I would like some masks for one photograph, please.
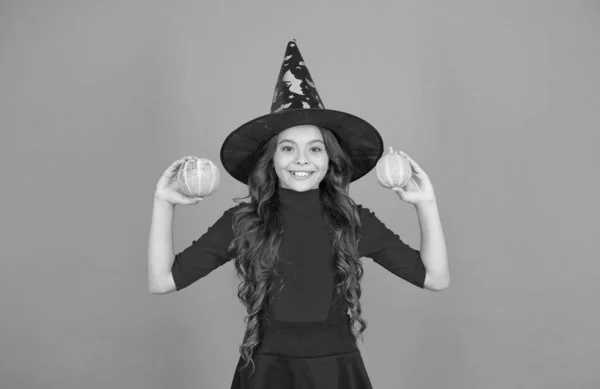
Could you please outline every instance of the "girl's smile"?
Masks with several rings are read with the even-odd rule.
[[[313,171],[290,171],[290,174],[295,178],[299,180],[303,180],[306,179],[311,176],[316,172]]]

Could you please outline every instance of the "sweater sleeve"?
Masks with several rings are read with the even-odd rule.
[[[399,236],[385,226],[383,222],[378,219],[374,212],[362,205],[358,205],[359,212],[361,220],[360,238],[358,247],[360,256],[372,258],[374,261],[396,275],[418,287],[424,288],[426,269],[421,258],[420,251],[412,248],[401,240]]]
[[[220,218],[198,239],[194,241],[186,248],[175,256],[171,271],[176,287],[177,291],[181,290],[207,275],[214,270],[228,262],[231,258],[227,254],[227,248],[233,239],[233,216],[236,206],[226,210]]]

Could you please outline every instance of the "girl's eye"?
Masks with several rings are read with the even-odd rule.
[[[288,149],[289,147],[290,149],[293,147],[289,146],[286,146],[282,147],[282,150]],[[323,150],[319,147],[313,147],[312,149],[311,147],[311,151],[313,149],[319,149],[317,150],[321,151]]]

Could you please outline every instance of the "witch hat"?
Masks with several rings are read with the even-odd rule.
[[[254,167],[256,151],[262,142],[290,127],[308,124],[326,128],[333,132],[341,146],[349,155],[353,163],[353,173],[351,182],[359,179],[373,169],[383,154],[383,141],[378,131],[370,124],[364,120],[351,114],[325,108],[306,65],[294,39],[288,43],[273,95],[270,113],[254,119],[242,125],[228,135],[221,148],[220,157],[223,167],[234,178],[247,186],[249,175]]]

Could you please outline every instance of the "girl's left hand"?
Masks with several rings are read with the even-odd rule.
[[[405,157],[410,163],[412,170],[412,176],[408,183],[401,187],[392,187],[391,189],[395,191],[402,200],[417,206],[422,205],[431,204],[436,202],[434,191],[428,176],[422,168],[411,158],[405,153],[399,150],[398,153]]]

